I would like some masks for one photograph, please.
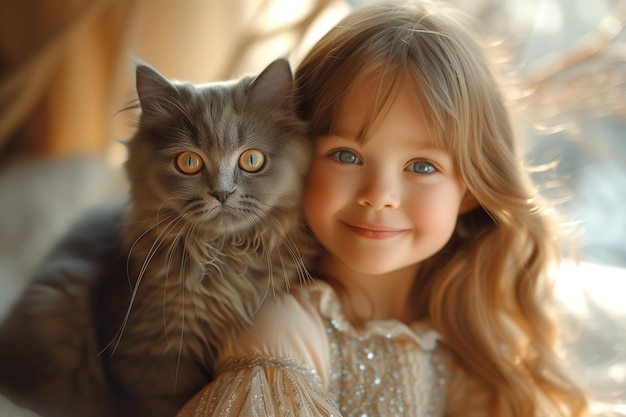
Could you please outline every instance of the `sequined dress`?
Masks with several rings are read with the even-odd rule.
[[[448,416],[482,416],[484,397],[454,364],[439,335],[424,322],[416,322],[409,326],[397,321],[373,321],[362,329],[355,329],[343,315],[337,296],[327,283],[318,282],[313,285],[282,296],[259,312],[254,327],[237,339],[226,344],[215,380],[205,388],[181,410],[177,417],[240,416],[326,416],[363,417],[408,416],[423,417]]]

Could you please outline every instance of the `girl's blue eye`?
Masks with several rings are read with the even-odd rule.
[[[354,153],[350,151],[345,150],[341,150],[335,152],[330,155],[339,162],[349,164],[360,164],[361,162],[357,155]]]
[[[418,161],[411,163],[407,168],[407,170],[420,174],[431,174],[437,171],[437,170],[433,164],[429,162],[425,161]]]

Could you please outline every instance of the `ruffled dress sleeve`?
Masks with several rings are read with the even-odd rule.
[[[284,294],[262,308],[256,316],[254,325],[235,340],[228,341],[224,347],[216,368],[216,378],[183,407],[176,417],[243,416],[284,416],[305,417],[340,416],[338,409],[326,391],[329,369],[328,341],[324,326],[314,306],[304,297],[299,297],[297,293]]]

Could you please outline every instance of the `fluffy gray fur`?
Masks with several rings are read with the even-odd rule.
[[[0,330],[0,386],[8,395],[47,416],[173,416],[186,401],[211,380],[214,361],[219,356],[221,343],[250,324],[255,312],[277,292],[287,290],[291,282],[307,277],[302,258],[315,250],[302,222],[301,207],[303,184],[311,153],[304,123],[295,117],[292,101],[292,76],[288,61],[280,59],[269,65],[259,76],[203,85],[170,82],[149,66],[137,66],[137,89],[141,110],[137,132],[129,142],[126,169],[131,187],[129,205],[116,205],[93,214],[77,226],[48,259]],[[241,154],[250,149],[261,151],[266,160],[259,171],[251,172],[240,163]],[[179,154],[191,151],[203,161],[199,171],[188,175],[176,163]]]

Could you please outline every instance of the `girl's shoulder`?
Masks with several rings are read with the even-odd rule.
[[[276,294],[271,300],[267,300],[255,315],[253,324],[234,339],[225,341],[224,345],[218,359],[218,367],[235,359],[239,361],[256,361],[259,357],[265,361],[280,360],[288,357],[290,362],[300,366],[316,370],[322,381],[326,381],[329,362],[328,342],[325,325],[320,315],[313,286],[299,286],[286,293]]]
[[[331,342],[341,342],[344,346],[359,345],[377,339],[390,341],[394,346],[403,346],[410,351],[431,351],[441,347],[441,337],[427,321],[418,321],[408,325],[394,320],[384,321],[372,321],[358,328],[352,325],[343,312],[339,296],[329,284],[323,281],[317,280],[310,284],[294,287],[287,293],[282,293],[265,302],[255,316],[253,324],[236,338],[225,342],[218,363],[230,361],[234,358],[245,360],[281,358],[290,358],[293,362],[316,370],[323,382],[327,382],[331,359]]]

